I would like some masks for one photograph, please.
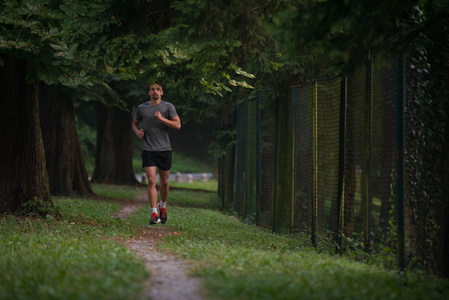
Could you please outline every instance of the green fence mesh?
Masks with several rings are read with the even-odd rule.
[[[276,101],[276,122],[275,126],[276,130],[275,157],[275,180],[274,201],[273,224],[273,230],[277,232],[290,232],[293,222],[293,184],[294,175],[293,134],[293,101],[286,97]]]
[[[235,166],[234,162],[235,152],[233,147],[230,147],[226,152],[224,156],[219,159],[218,163],[219,173],[218,190],[218,194],[222,201],[222,209],[229,210],[233,206],[235,193],[234,186]]]
[[[389,230],[389,221],[396,217],[393,209],[393,203],[396,203],[397,159],[397,115],[398,89],[397,74],[398,70],[397,61],[391,62],[380,56],[375,58],[373,62],[372,83],[372,121],[370,137],[370,183],[371,227],[375,235],[375,242],[382,240]]]
[[[350,237],[355,233],[360,233],[368,246],[373,232],[376,239],[380,239],[388,232],[391,221],[395,216],[392,203],[396,202],[395,191],[397,152],[396,148],[397,128],[397,62],[377,57],[368,65],[362,66],[345,79],[337,78],[315,81],[291,89],[289,96],[272,99],[269,90],[257,92],[257,96],[247,100],[238,107],[234,210],[244,219],[254,219],[257,224],[272,228],[275,232],[308,232],[314,239],[317,235],[331,235],[337,240],[341,234]]]
[[[312,178],[313,174],[312,163],[312,104],[313,84],[311,83],[302,86],[294,87],[292,92],[293,96],[296,100],[295,105],[295,178],[294,229],[294,231],[311,233],[312,215]]]
[[[257,121],[258,117],[257,102],[256,98],[247,99],[247,119],[245,139],[246,141],[245,175],[244,198],[245,207],[243,217],[254,223],[256,216],[257,180],[257,163],[259,159],[256,154],[258,141],[257,131]]]
[[[368,197],[367,192],[368,186],[367,181],[367,177],[369,153],[368,137],[369,125],[369,100],[367,99],[366,82],[366,67],[360,67],[352,75],[347,78],[347,89],[345,130],[344,161],[344,180],[343,184],[344,190],[343,231],[346,236],[351,236],[355,232],[366,232],[367,211]]]
[[[245,183],[246,153],[246,129],[247,125],[248,113],[247,102],[245,102],[237,108],[237,134],[236,138],[237,142],[236,149],[236,162],[235,183],[235,187],[234,210],[241,216],[245,217]]]
[[[337,202],[338,198],[338,175],[339,135],[340,113],[340,95],[341,79],[337,78],[332,80],[320,81],[315,82],[316,94],[315,104],[316,110],[316,132],[314,136],[316,142],[315,175],[317,179],[316,183],[317,219],[317,230],[323,234],[327,231],[336,232],[338,229],[339,206]]]
[[[342,247],[343,236],[361,239],[367,251],[379,245],[386,245],[398,253],[398,264],[403,266],[405,257],[419,256],[422,262],[434,269],[448,270],[437,264],[449,259],[447,245],[437,238],[444,235],[443,229],[448,227],[445,214],[449,209],[444,200],[449,190],[439,179],[447,178],[447,169],[442,170],[440,165],[431,161],[434,151],[443,147],[444,128],[433,122],[432,115],[439,115],[444,121],[445,97],[430,102],[428,96],[439,93],[427,88],[430,75],[415,67],[420,63],[418,59],[393,59],[384,54],[372,56],[367,64],[359,67],[348,77],[313,81],[301,86],[292,87],[288,94],[273,99],[269,91],[259,91],[255,98],[248,99],[238,107],[236,152],[229,151],[219,167],[228,170],[220,175],[230,182],[232,173],[234,185],[220,182],[220,193],[229,197],[223,203],[233,202],[233,207],[240,217],[270,228],[275,232],[307,232],[315,243],[322,237],[330,238]],[[234,188],[234,200],[228,193]]]
[[[275,143],[275,101],[271,98],[268,90],[264,91],[258,91],[256,96],[258,107],[258,137],[257,154],[258,160],[257,171],[258,177],[257,188],[257,224],[263,226],[271,228],[273,224],[273,211],[274,189],[274,183]]]

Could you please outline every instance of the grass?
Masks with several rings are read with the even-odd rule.
[[[449,281],[432,278],[419,272],[402,273],[394,270],[386,270],[372,263],[364,263],[341,257],[326,251],[321,252],[311,246],[309,237],[305,235],[293,236],[284,236],[273,234],[268,230],[245,224],[236,218],[221,213],[218,209],[219,200],[210,194],[189,192],[179,196],[176,202],[171,204],[168,224],[172,230],[182,233],[167,238],[159,246],[160,250],[172,253],[195,262],[195,274],[204,278],[210,296],[227,299],[440,299],[449,297]],[[132,218],[133,222],[140,223],[146,220],[145,215],[148,208],[143,207]]]
[[[9,216],[0,219],[0,250],[2,254],[0,260],[0,299],[134,299],[142,290],[141,282],[150,275],[139,260],[123,244],[116,242],[137,234],[139,229],[129,223],[111,217],[112,213],[120,209],[120,205],[98,200],[54,198],[55,205],[61,212],[64,219],[60,220],[49,216],[45,219],[20,218]]]
[[[138,196],[146,192],[146,187],[142,185],[143,186],[127,186],[115,185],[105,184],[91,183],[92,188],[96,194],[101,196],[108,197],[126,199],[134,199]]]
[[[170,183],[170,187],[180,188],[187,189],[194,189],[210,191],[217,191],[218,189],[218,182],[215,178],[206,182],[198,181],[193,181],[192,183],[182,182],[175,182],[171,181]]]
[[[440,299],[449,298],[449,284],[447,280],[436,279],[422,273],[409,271],[404,273],[384,269],[372,263],[368,264],[337,256],[327,251],[320,251],[310,245],[310,238],[305,235],[289,236],[272,234],[269,230],[246,224],[234,217],[221,213],[219,209],[220,202],[215,193],[174,190],[169,193],[169,222],[164,225],[179,233],[165,238],[158,246],[159,251],[169,252],[192,261],[194,274],[204,277],[207,290],[212,297],[227,299]],[[119,205],[108,201],[60,197],[54,199],[55,205],[62,213],[63,219],[56,219],[50,216],[45,219],[21,218],[3,215],[0,220],[0,299],[135,299],[141,296],[143,280],[149,276],[140,260],[123,245],[121,241],[137,235],[147,227],[149,206],[143,206],[125,222],[111,216],[120,209]],[[125,197],[132,198],[146,189],[103,185],[92,185],[97,194],[115,198]]]

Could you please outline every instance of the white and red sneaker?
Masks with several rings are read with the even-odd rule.
[[[167,215],[166,208],[161,208],[160,205],[160,201],[157,206],[158,209],[160,213],[160,220],[162,224],[165,224],[166,223],[168,218],[167,219]]]
[[[152,213],[151,218],[150,222],[149,220],[149,225],[151,225],[159,223],[162,220],[158,217],[160,216],[156,213]]]

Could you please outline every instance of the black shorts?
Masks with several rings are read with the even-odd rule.
[[[172,151],[164,151],[156,152],[143,150],[141,156],[142,154],[142,168],[153,166],[155,166],[163,170],[167,171],[171,169],[172,161]]]

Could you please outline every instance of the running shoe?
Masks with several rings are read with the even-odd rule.
[[[149,220],[149,225],[151,225],[159,223],[162,220],[158,217],[160,216],[156,213],[152,213],[151,218],[150,222]]]
[[[167,217],[166,208],[162,208],[160,207],[160,203],[159,201],[157,208],[158,206],[158,209],[160,213],[160,220],[162,224],[165,224],[166,223],[168,218]]]

